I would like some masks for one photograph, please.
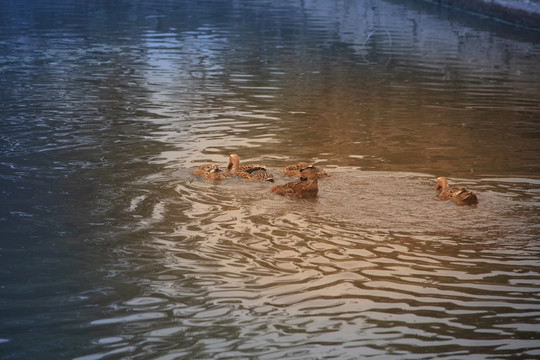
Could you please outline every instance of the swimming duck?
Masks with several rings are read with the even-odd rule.
[[[199,166],[194,170],[193,175],[199,176],[203,176],[204,174],[212,169],[217,167],[217,165],[213,164],[204,164]]]
[[[283,169],[283,173],[288,176],[293,176],[304,177],[309,179],[313,179],[325,177],[329,175],[321,168],[305,162],[301,162],[296,164],[290,165]]]
[[[251,180],[262,180],[272,182],[274,182],[274,179],[271,173],[262,165],[240,165],[239,155],[235,154],[231,154],[227,168],[230,174],[234,174],[239,176],[244,179]]]
[[[321,178],[330,176],[322,169],[322,168],[311,165],[309,167],[303,168],[299,170],[299,174],[298,176],[302,178],[306,178],[310,180]]]
[[[227,170],[220,169],[217,165],[213,164],[203,164],[198,167],[194,170],[193,174],[197,176],[201,176],[208,180],[214,181],[216,180],[220,180],[225,178],[229,178],[231,176]]]
[[[298,176],[299,174],[300,169],[306,168],[307,167],[313,165],[305,162],[301,162],[296,164],[290,165],[288,166],[283,169],[283,173],[288,176]]]
[[[437,196],[442,200],[451,200],[460,205],[473,205],[478,204],[478,199],[476,194],[467,189],[463,188],[449,188],[447,179],[444,177],[439,177],[437,180],[437,184],[436,188]]]
[[[276,185],[272,187],[271,191],[279,195],[285,196],[289,196],[292,198],[308,198],[315,197],[318,192],[318,179],[309,180],[306,178],[301,177],[299,181],[291,182],[281,185]]]

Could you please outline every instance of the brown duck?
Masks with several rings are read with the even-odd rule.
[[[272,182],[274,182],[274,179],[272,175],[264,166],[260,165],[240,165],[239,155],[235,154],[231,154],[227,168],[230,174],[238,175],[240,177],[244,179],[251,180],[262,180]]]
[[[225,178],[229,178],[231,176],[229,172],[225,170],[220,169],[217,165],[213,164],[204,164],[199,166],[194,170],[193,174],[197,176],[201,176],[206,179],[211,181],[220,180]]]
[[[290,165],[283,169],[283,173],[288,176],[294,176],[307,178],[311,180],[328,176],[328,174],[321,168],[305,162],[301,162],[296,164]]]
[[[285,196],[289,196],[292,198],[311,198],[316,196],[318,192],[318,179],[309,180],[306,178],[300,178],[300,181],[290,182],[283,185],[276,185],[272,187],[271,191],[279,195]]]
[[[437,185],[435,189],[440,200],[451,200],[456,203],[460,205],[473,205],[478,204],[478,199],[476,194],[467,189],[463,188],[449,188],[447,179],[444,177],[439,177],[437,180]]]

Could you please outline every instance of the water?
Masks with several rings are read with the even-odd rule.
[[[93,2],[65,1],[0,3],[0,231],[0,358],[5,359],[409,359],[532,359],[540,356],[540,168],[540,32],[514,27],[423,2],[373,1],[150,1]],[[225,165],[230,153],[238,153],[244,163],[266,163],[279,184],[290,180],[279,172],[283,166],[300,161],[315,161],[332,175],[321,181],[318,199],[293,200],[270,193],[271,184],[229,180],[214,184],[191,175],[197,165],[211,161]],[[435,178],[446,175],[452,184],[472,188],[481,200],[477,207],[461,207],[434,199]]]

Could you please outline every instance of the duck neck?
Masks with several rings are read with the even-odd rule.
[[[443,178],[439,178],[441,179],[438,179],[436,190],[439,194],[440,193],[447,190],[448,186],[447,180]]]
[[[237,156],[231,156],[229,160],[229,162],[227,168],[229,171],[234,172],[238,170],[239,166],[239,160]]]

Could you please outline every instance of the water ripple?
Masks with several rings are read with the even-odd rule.
[[[178,334],[188,338],[196,337],[201,326],[213,333],[211,341],[186,344],[183,351],[170,351],[171,356],[185,356],[201,345],[210,356],[219,357],[220,353],[243,355],[255,346],[257,357],[306,356],[302,346],[312,343],[341,355],[363,350],[375,357],[388,355],[388,346],[394,349],[396,359],[408,353],[407,343],[439,349],[442,357],[466,357],[472,347],[490,348],[492,352],[506,351],[511,347],[534,347],[531,340],[503,341],[511,333],[526,334],[536,328],[530,321],[540,314],[537,287],[539,278],[533,231],[527,225],[529,220],[514,213],[517,199],[528,195],[527,185],[522,188],[514,184],[511,190],[503,190],[505,184],[486,181],[469,182],[482,195],[481,204],[475,209],[459,207],[433,198],[433,178],[421,174],[368,172],[346,168],[321,181],[321,194],[317,200],[292,201],[270,194],[268,184],[242,182],[234,179],[214,184],[185,175],[174,185],[174,193],[182,206],[176,210],[165,197],[159,195],[155,207],[161,203],[162,217],[154,220],[170,230],[153,236],[152,244],[163,252],[161,275],[148,283],[148,296],[125,301],[123,307],[145,310],[138,314],[95,320],[92,324],[125,323],[164,319],[181,319],[182,326],[153,330],[139,346],[145,348],[155,340],[169,342]],[[392,196],[404,186],[412,190],[406,198]],[[522,240],[507,244],[501,239],[514,237],[519,230]],[[235,341],[227,335],[229,326],[236,329]],[[496,239],[484,236],[491,228],[497,235]],[[438,221],[438,212],[445,212],[445,222]],[[479,339],[477,334],[484,334],[489,338]],[[481,224],[482,230],[470,230]]]
[[[538,35],[459,13],[424,2],[362,1],[145,1],[80,5],[72,1],[3,3],[0,27],[0,140],[2,261],[0,346],[8,359],[69,357],[80,360],[148,358],[169,359],[277,359],[341,358],[420,359],[539,358],[538,321],[540,317],[538,135],[539,54]],[[319,197],[305,200],[283,198],[270,192],[271,184],[230,179],[213,183],[191,175],[196,166],[210,161],[226,166],[229,153],[239,153],[245,163],[265,163],[280,184],[290,180],[280,172],[285,164],[311,159],[329,171],[332,177],[321,180]],[[435,177],[448,176],[453,184],[470,187],[481,198],[478,207],[462,207],[434,198]]]

